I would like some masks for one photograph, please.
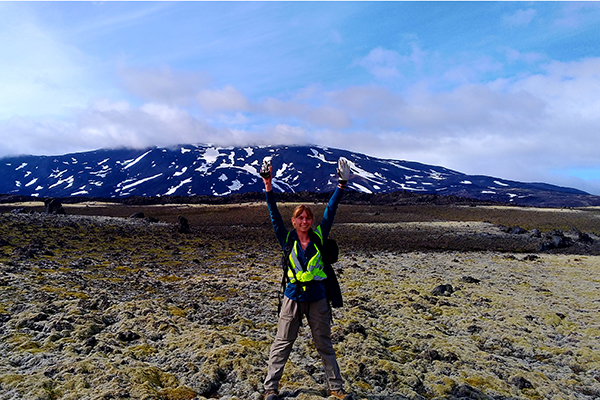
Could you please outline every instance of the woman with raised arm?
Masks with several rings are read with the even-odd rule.
[[[261,172],[265,188],[268,207],[276,236],[286,256],[288,283],[285,290],[280,312],[276,337],[271,347],[267,376],[264,382],[264,400],[279,400],[279,384],[285,365],[297,337],[303,314],[305,316],[311,331],[314,344],[323,361],[328,388],[328,395],[340,400],[352,400],[352,396],[344,393],[342,380],[331,338],[331,309],[327,299],[324,281],[328,278],[323,270],[322,249],[331,229],[338,206],[350,174],[349,162],[341,157],[338,162],[338,184],[325,210],[321,224],[313,230],[314,216],[308,205],[298,205],[292,215],[291,220],[294,230],[288,231],[278,210],[272,186],[272,167],[268,158],[264,161]]]

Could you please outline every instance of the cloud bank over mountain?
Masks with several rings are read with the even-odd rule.
[[[597,155],[600,100],[600,52],[597,45],[600,10],[595,4],[554,3],[512,4],[488,3],[440,4],[417,3],[263,4],[166,4],[8,4],[0,8],[12,23],[0,28],[0,53],[8,63],[0,69],[4,91],[0,98],[0,156],[23,154],[48,155],[105,148],[167,146],[182,143],[208,143],[223,146],[284,145],[314,144],[352,150],[377,157],[413,160],[475,174],[495,175],[522,181],[547,181],[600,194],[600,160]],[[76,15],[79,19],[67,25],[59,25]]]

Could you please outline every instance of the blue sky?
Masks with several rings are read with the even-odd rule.
[[[282,144],[316,144],[346,149],[378,157],[409,160],[438,165],[463,172],[531,182],[538,181],[579,188],[600,195],[600,2],[545,2],[0,2],[0,88],[0,157],[18,154],[60,154],[101,148],[163,146],[185,143],[207,143],[223,146]]]

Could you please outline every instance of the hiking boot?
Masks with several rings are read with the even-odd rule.
[[[278,393],[277,391],[273,390],[266,390],[264,394],[264,400],[279,400]]]
[[[328,396],[330,397],[334,397],[335,399],[346,400],[353,400],[353,398],[351,394],[346,394],[343,390],[337,391],[329,390],[328,392]]]

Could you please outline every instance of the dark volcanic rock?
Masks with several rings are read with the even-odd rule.
[[[545,235],[545,240],[540,244],[539,249],[541,251],[553,249],[559,249],[568,247],[573,245],[573,240],[565,235],[562,231],[555,230],[555,231]]]
[[[578,239],[576,240],[580,243],[587,244],[593,244],[594,242],[594,240],[589,234],[581,232],[578,235]]]
[[[186,218],[182,216],[178,216],[178,218],[177,231],[180,233],[189,233],[190,231],[189,223],[187,219]]]
[[[431,294],[435,296],[449,296],[454,292],[454,288],[449,284],[443,284],[436,287],[432,290]]]
[[[509,232],[511,234],[515,234],[519,235],[520,234],[524,234],[528,231],[518,226],[514,226],[516,227],[512,227]]]
[[[461,281],[467,283],[472,283],[477,284],[481,282],[479,279],[469,276],[465,276],[461,278]]]
[[[119,332],[117,335],[117,339],[121,341],[128,342],[134,341],[140,339],[140,335],[134,332],[130,331],[122,331],[124,332]]]
[[[44,200],[45,206],[45,213],[48,214],[62,214],[62,215],[66,214],[65,210],[60,200],[51,198],[53,199],[46,199]]]
[[[524,389],[529,389],[533,388],[533,385],[528,380],[524,378],[519,376],[515,376],[510,379],[510,383],[514,386],[521,390]]]

